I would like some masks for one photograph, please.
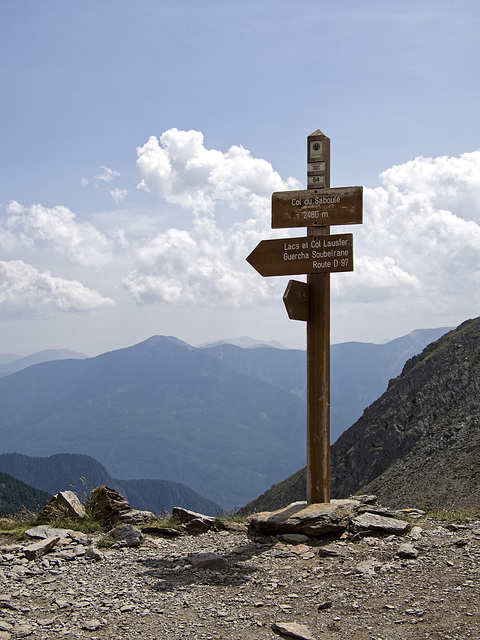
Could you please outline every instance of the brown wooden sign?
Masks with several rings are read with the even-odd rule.
[[[290,319],[308,322],[310,318],[310,288],[307,283],[294,280],[290,280],[285,291],[283,298],[284,304]]]
[[[246,259],[262,276],[273,276],[307,274],[353,271],[353,234],[337,234],[335,235],[308,236],[294,238],[262,240]]]
[[[276,192],[272,194],[272,228],[282,228],[358,224],[362,223],[363,211],[363,187],[344,187],[343,188],[319,189],[311,189],[303,191]]]

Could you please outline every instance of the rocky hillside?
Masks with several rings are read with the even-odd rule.
[[[480,317],[466,322],[427,347],[422,353],[407,362],[400,376],[392,380],[386,392],[366,410],[360,419],[338,439],[331,449],[331,497],[345,497],[354,493],[374,492],[383,503],[398,507],[415,504],[466,507],[480,504]],[[248,506],[248,510],[276,508],[305,497],[305,471],[302,470],[274,487]]]
[[[47,493],[36,489],[18,480],[14,477],[6,473],[0,472],[0,516],[15,514],[23,510],[35,511],[44,506],[51,496]]]

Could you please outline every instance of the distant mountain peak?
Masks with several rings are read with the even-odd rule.
[[[155,335],[138,344],[151,346],[153,345],[169,343],[174,344],[178,346],[188,347],[192,346],[186,342],[179,339],[173,336]]]
[[[8,355],[0,356],[0,375],[7,375],[21,370],[33,365],[59,360],[78,359],[84,359],[88,358],[85,354],[67,349],[46,349],[27,356],[8,357]]]
[[[242,336],[237,338],[223,339],[218,340],[197,345],[198,348],[213,347],[229,344],[243,348],[269,347],[281,349],[288,349],[283,344],[276,340],[267,341],[255,339],[247,336]]]

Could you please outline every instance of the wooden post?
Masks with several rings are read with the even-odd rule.
[[[290,319],[307,321],[307,503],[330,503],[330,272],[353,271],[353,234],[330,235],[330,224],[362,224],[363,206],[363,187],[330,188],[330,139],[318,129],[307,138],[307,190],[272,193],[272,228],[279,228],[304,226],[308,228],[307,237],[262,240],[246,259],[262,276],[308,274],[307,284],[291,280],[284,294],[285,305]],[[337,252],[333,247],[342,247]],[[316,251],[323,248],[327,251]]]
[[[310,308],[309,319],[307,323],[307,503],[330,503],[330,273],[308,274],[307,281],[309,288]],[[330,187],[330,139],[318,129],[307,138],[307,189],[312,190]],[[309,227],[308,236],[329,235],[330,226],[322,227]]]

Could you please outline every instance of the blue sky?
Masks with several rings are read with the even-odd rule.
[[[245,334],[303,349],[306,325],[287,319],[281,298],[288,278],[261,279],[243,259],[262,238],[286,235],[269,229],[269,197],[272,191],[305,187],[305,138],[318,127],[332,139],[332,186],[362,185],[365,189],[364,225],[354,228],[356,272],[332,275],[332,342],[355,340],[380,342],[422,327],[452,326],[478,314],[480,227],[480,140],[479,113],[480,7],[477,1],[402,2],[297,0],[285,1],[63,1],[5,0],[0,4],[1,99],[0,104],[0,352],[27,353],[46,348],[72,348],[90,355],[139,342],[155,333],[174,335],[193,344]]]

